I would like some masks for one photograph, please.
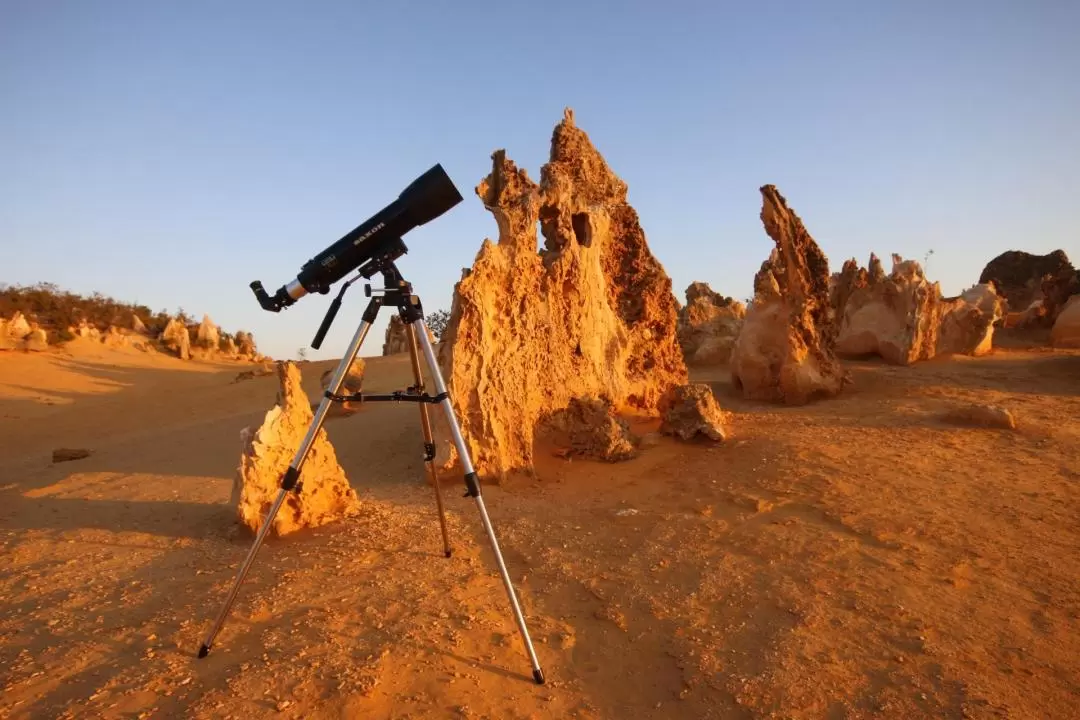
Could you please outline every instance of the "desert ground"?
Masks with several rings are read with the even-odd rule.
[[[266,543],[209,658],[194,657],[251,542],[227,505],[244,426],[256,427],[276,399],[276,376],[232,382],[250,364],[194,362],[79,340],[43,354],[0,353],[0,715],[7,718],[170,717],[231,718],[1080,718],[1080,353],[1014,343],[982,358],[938,359],[903,368],[870,361],[847,363],[855,383],[835,398],[792,409],[741,400],[723,367],[691,372],[693,380],[710,383],[721,406],[734,413],[732,440],[718,445],[660,438],[638,458],[618,464],[563,459],[542,451],[536,475],[485,486],[485,497],[548,679],[535,685],[474,506],[457,477],[444,477],[454,556],[443,558],[432,490],[425,481],[417,407],[379,404],[327,422],[330,438],[364,505],[360,517]],[[950,425],[940,414],[964,402],[1000,404],[1016,414],[1017,431]],[[407,355],[369,359],[364,389],[378,392],[408,385]],[[53,464],[50,453],[58,447],[93,449],[86,459]],[[313,399],[328,362],[301,365]]]

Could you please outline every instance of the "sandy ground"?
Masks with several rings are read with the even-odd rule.
[[[359,519],[266,544],[209,659],[193,657],[251,541],[235,527],[227,503],[243,426],[258,423],[277,393],[274,376],[232,384],[240,366],[201,364],[80,344],[66,353],[0,355],[0,716],[14,718],[154,717],[413,718],[1080,718],[1080,354],[1003,348],[988,358],[929,362],[907,369],[852,362],[855,385],[838,399],[794,410],[747,403],[735,397],[722,369],[695,373],[735,415],[736,440],[719,448],[664,440],[633,461],[612,465],[542,457],[537,477],[485,488],[486,499],[549,681],[535,686],[475,510],[456,477],[446,483],[454,557],[443,559],[431,488],[424,483],[417,410],[408,406],[370,406],[326,426],[365,507]],[[1017,414],[1017,432],[954,427],[939,420],[941,411],[965,401],[1001,403]],[[367,390],[399,389],[408,377],[404,356],[369,362]],[[92,448],[88,459],[52,465],[49,454],[56,447]],[[303,369],[312,392],[328,363],[311,363]]]

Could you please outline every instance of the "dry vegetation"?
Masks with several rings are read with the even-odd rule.
[[[64,290],[51,283],[39,283],[34,285],[0,285],[0,318],[10,318],[18,311],[45,330],[50,343],[69,341],[76,337],[69,329],[85,325],[104,333],[109,327],[132,329],[135,317],[144,325],[148,334],[157,337],[174,318],[186,326],[194,327],[198,322],[181,308],[174,313],[164,310],[155,312],[145,305],[123,302],[97,292],[88,297]],[[233,333],[220,333],[222,349],[229,338],[235,338],[244,331]]]

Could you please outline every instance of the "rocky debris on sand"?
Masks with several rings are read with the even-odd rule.
[[[1051,330],[1051,342],[1054,347],[1063,348],[1080,348],[1080,295],[1073,295],[1058,314]]]
[[[686,383],[687,371],[676,337],[677,305],[668,275],[650,251],[635,211],[627,202],[627,184],[615,175],[568,110],[552,134],[549,162],[542,168],[539,186],[499,150],[492,155],[492,172],[475,190],[498,224],[498,242],[484,241],[472,267],[455,287],[451,316],[440,345],[440,364],[474,464],[481,475],[499,478],[509,471],[532,469],[534,436],[539,420],[566,407],[573,398],[607,397],[616,412],[655,415],[661,397],[671,386]],[[439,429],[439,463],[446,466],[457,458],[444,426]],[[537,223],[545,239],[538,253]]]
[[[175,354],[181,359],[185,360],[190,359],[191,355],[190,350],[190,335],[186,326],[181,322],[174,318],[169,321],[159,338],[160,342],[169,350]]]
[[[239,382],[269,375],[275,373],[275,367],[271,364],[264,364],[263,366],[253,370],[243,371],[237,374],[231,382],[230,384],[234,384]]]
[[[868,269],[860,268],[854,259],[847,261],[833,287],[832,298],[837,326],[836,352],[849,358],[876,354],[889,363],[903,365],[945,354],[983,355],[991,350],[994,324],[1003,317],[1004,304],[991,284],[976,285],[955,298],[942,298],[939,285],[926,279],[918,262],[892,255],[893,266],[889,275],[885,275],[875,254],[871,254]]]
[[[1044,279],[1049,278],[1075,276],[1076,272],[1064,251],[1059,249],[1045,255],[1037,255],[1022,251],[1007,251],[991,260],[985,267],[980,276],[979,284],[992,283],[998,294],[1006,300],[1008,312],[1023,312],[1034,302],[1042,299],[1042,288]]]
[[[700,435],[715,441],[723,441],[730,437],[731,416],[720,408],[711,389],[707,384],[697,383],[672,388],[665,396],[661,404],[662,418],[661,433],[678,437],[684,440],[690,440]]]
[[[831,321],[828,260],[774,185],[760,187],[764,203],[760,215],[766,231],[776,246],[755,277],[755,294],[732,352],[731,363],[733,383],[747,399],[781,402],[791,405],[803,404],[815,398],[837,395],[845,384],[846,376],[833,351],[834,333]]]
[[[543,435],[558,448],[557,454],[614,462],[630,459],[638,454],[636,439],[631,433],[625,420],[619,418],[608,400],[592,397],[572,398],[567,407],[554,413],[546,420],[538,424],[537,433]]]
[[[92,453],[90,449],[62,448],[57,448],[52,453],[52,462],[56,463],[79,460],[89,457]]]
[[[979,404],[970,404],[950,409],[942,414],[942,419],[946,422],[954,424],[1015,430],[1017,426],[1014,416],[1008,409],[999,406]]]
[[[396,314],[391,316],[385,335],[384,343],[381,355],[386,356],[408,352],[408,341],[407,326],[399,315]],[[431,343],[434,347],[437,341],[433,332],[428,327],[428,336]]]
[[[308,397],[302,389],[300,369],[292,361],[278,364],[280,387],[277,405],[268,411],[260,428],[252,435],[247,427],[242,433],[243,449],[230,500],[240,522],[253,532],[257,531],[279,491],[281,480],[313,419]],[[355,515],[359,510],[359,500],[338,461],[324,429],[320,428],[301,471],[302,491],[288,494],[270,529],[271,534],[281,536],[303,528],[316,527]]]
[[[711,290],[707,283],[694,282],[686,290],[687,304],[679,310],[677,328],[678,338],[684,357],[688,363],[700,365],[714,365],[728,362],[745,315],[745,308],[743,304],[729,297],[725,297]]]

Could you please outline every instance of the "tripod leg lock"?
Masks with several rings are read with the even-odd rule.
[[[434,443],[425,443],[424,446],[425,451],[424,460],[425,462],[429,462],[434,460],[436,456],[436,447]]]
[[[286,491],[292,490],[296,487],[299,492],[298,483],[300,473],[296,468],[289,466],[285,472],[282,479],[281,488]]]
[[[481,493],[478,476],[475,471],[465,475],[464,479],[467,491],[463,497],[479,497]]]

